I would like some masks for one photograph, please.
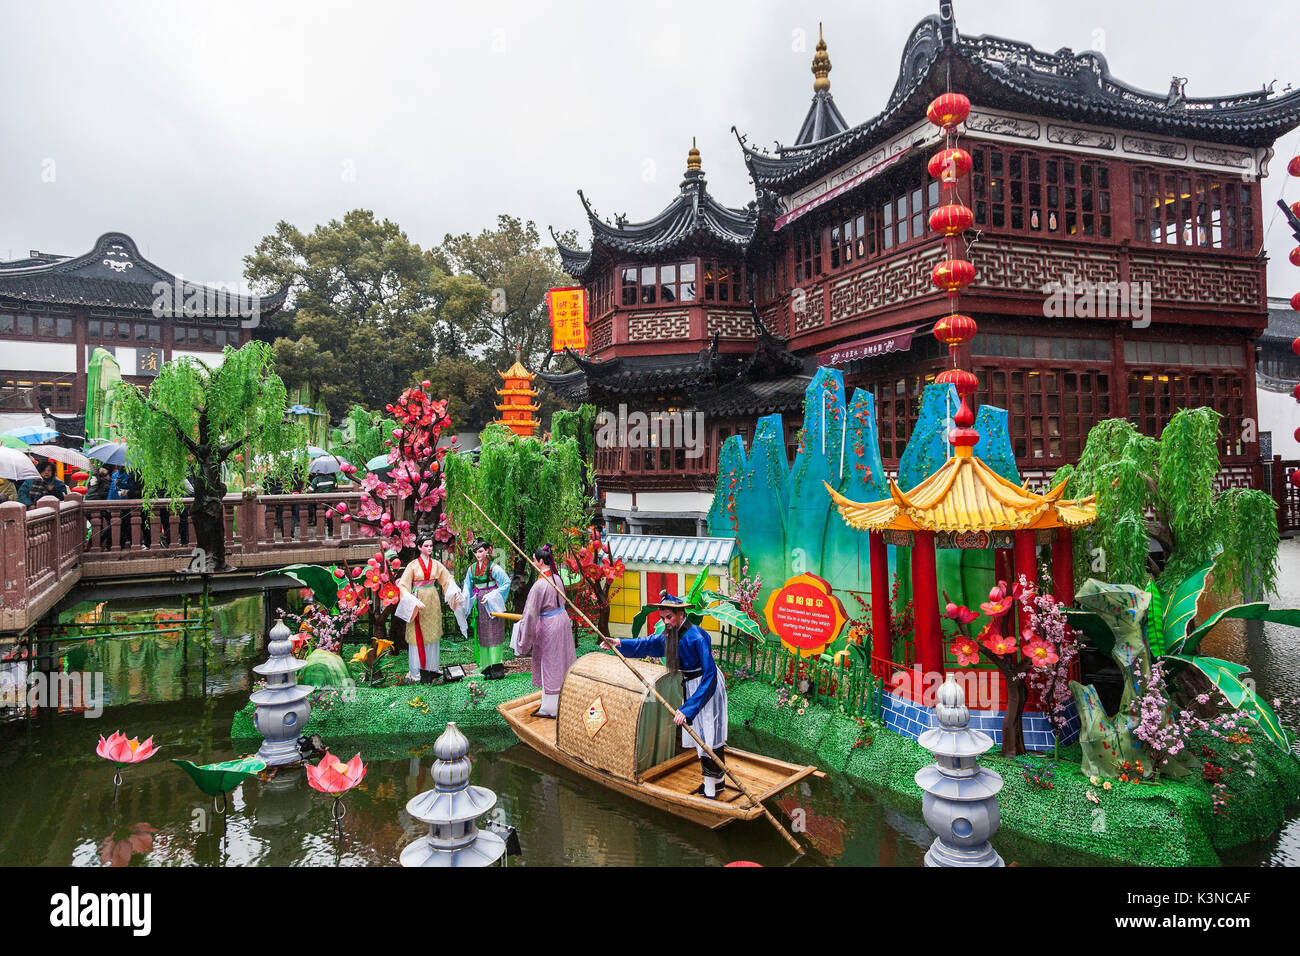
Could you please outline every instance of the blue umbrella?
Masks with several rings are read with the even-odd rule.
[[[89,458],[95,459],[109,465],[124,466],[128,464],[127,447],[125,443],[119,442],[100,442],[84,450],[84,454]]]
[[[366,463],[366,469],[371,472],[377,472],[391,468],[387,454],[374,457]]]
[[[324,449],[314,446],[308,445],[306,450],[309,458],[313,459],[323,457],[330,454],[329,452]]]
[[[58,431],[43,425],[26,425],[7,430],[3,434],[14,437],[30,445],[47,443],[58,439]]]

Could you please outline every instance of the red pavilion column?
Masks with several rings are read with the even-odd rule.
[[[920,666],[924,681],[933,674],[941,677],[944,673],[938,603],[935,546],[934,532],[916,531],[913,535],[912,560],[912,590],[915,638],[915,662]]]
[[[892,660],[892,647],[888,553],[882,531],[869,531],[870,580],[872,596],[872,646],[873,672],[883,679],[888,679],[892,670],[888,663]],[[876,661],[885,662],[877,666]]]
[[[1014,586],[1022,575],[1030,585],[1034,584],[1037,579],[1036,532],[1031,529],[1013,532],[1013,544],[1015,579],[1008,584]],[[1017,637],[1028,624],[1027,616],[1023,609],[1018,609],[1017,619],[1018,623]]]
[[[1052,547],[1052,564],[1053,596],[1060,602],[1068,606],[1073,604],[1075,594],[1072,530],[1063,526],[1058,528]]]

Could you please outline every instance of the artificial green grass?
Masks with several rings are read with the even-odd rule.
[[[1288,811],[1300,803],[1300,763],[1258,738],[1250,747],[1255,759],[1254,777],[1245,771],[1246,748],[1215,740],[1206,741],[1220,754],[1219,762],[1234,769],[1227,781],[1231,798],[1226,812],[1215,816],[1208,786],[1197,776],[1151,784],[1113,782],[1110,791],[1092,783],[1080,772],[1078,747],[1062,748],[1060,755],[1022,758],[1032,767],[1051,770],[1051,788],[1031,784],[1021,763],[988,753],[980,762],[1001,774],[1005,783],[999,801],[1002,829],[1045,844],[1064,846],[1090,856],[1139,865],[1215,865],[1221,852],[1270,837],[1284,823]],[[337,694],[332,702],[315,705],[304,733],[317,733],[330,742],[347,739],[390,745],[395,754],[409,752],[411,739],[431,743],[450,720],[471,731],[471,740],[507,745],[514,739],[495,705],[532,692],[531,675],[525,671],[494,682],[472,677],[452,684],[357,688],[353,700]],[[730,724],[781,739],[806,753],[820,767],[918,802],[922,795],[914,780],[915,772],[934,760],[915,740],[878,727],[865,734],[855,719],[812,704],[798,709],[778,702],[778,689],[755,681],[728,685]],[[231,736],[239,746],[254,747],[261,741],[251,725],[252,703],[236,714]],[[443,664],[472,661],[472,644],[444,644]],[[470,703],[468,687],[473,679],[485,693],[480,702]],[[579,656],[596,649],[586,642],[578,647]],[[405,667],[404,654],[391,665]]]

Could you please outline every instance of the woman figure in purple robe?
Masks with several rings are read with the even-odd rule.
[[[532,656],[532,685],[542,690],[541,704],[533,716],[557,717],[559,695],[567,672],[576,660],[572,624],[566,611],[564,589],[553,556],[551,546],[547,544],[535,551],[531,562],[540,574],[532,586],[520,621],[514,629],[512,648],[518,656]]]

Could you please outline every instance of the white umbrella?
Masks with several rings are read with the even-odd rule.
[[[28,448],[26,453],[61,462],[77,469],[87,470],[91,467],[89,458],[77,451],[59,446],[45,445],[35,445]]]
[[[40,475],[27,455],[14,449],[0,447],[0,477],[16,482],[31,479],[39,479]]]

